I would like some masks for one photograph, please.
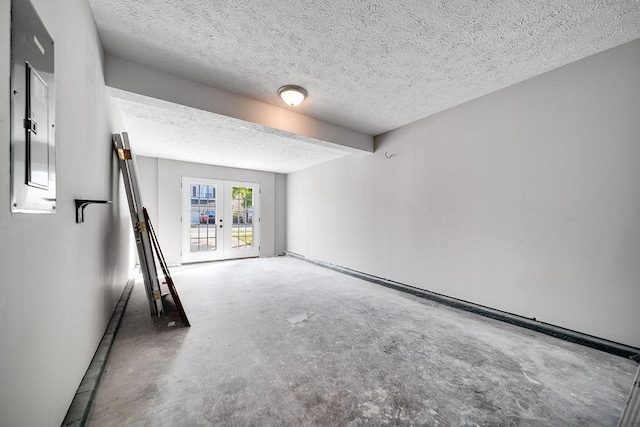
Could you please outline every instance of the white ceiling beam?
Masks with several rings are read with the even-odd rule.
[[[223,115],[311,138],[329,142],[349,151],[360,152],[374,152],[373,136],[351,130],[300,114],[190,80],[115,57],[107,54],[106,63],[106,83],[109,87],[143,95],[166,101]]]

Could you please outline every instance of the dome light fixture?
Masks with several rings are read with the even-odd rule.
[[[306,97],[307,93],[305,89],[301,87],[293,85],[287,85],[281,87],[277,92],[285,103],[291,106],[296,106],[300,104]]]

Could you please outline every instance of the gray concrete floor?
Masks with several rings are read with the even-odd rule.
[[[89,425],[113,425],[194,426],[205,425],[256,426],[353,425],[425,425],[616,426],[638,366],[631,361],[435,303],[290,258],[267,258],[213,263],[177,268],[172,275],[193,327],[167,326],[171,318],[152,320],[141,283],[135,287],[90,414]]]

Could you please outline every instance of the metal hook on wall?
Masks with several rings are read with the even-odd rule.
[[[385,151],[385,156],[387,159],[391,159],[395,154],[388,155],[387,151],[386,153]]]

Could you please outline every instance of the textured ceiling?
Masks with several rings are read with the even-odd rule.
[[[284,173],[288,173],[347,155],[353,151],[348,148],[228,117],[140,95],[112,89],[111,93],[117,102],[134,151],[137,155],[172,159],[185,161],[256,170]]]
[[[284,84],[298,84],[308,89],[309,98],[295,111],[355,130],[374,135],[397,127],[560,66],[640,37],[640,2],[636,0],[437,0],[89,0],[107,51],[120,57],[245,96],[283,107],[275,91]]]

